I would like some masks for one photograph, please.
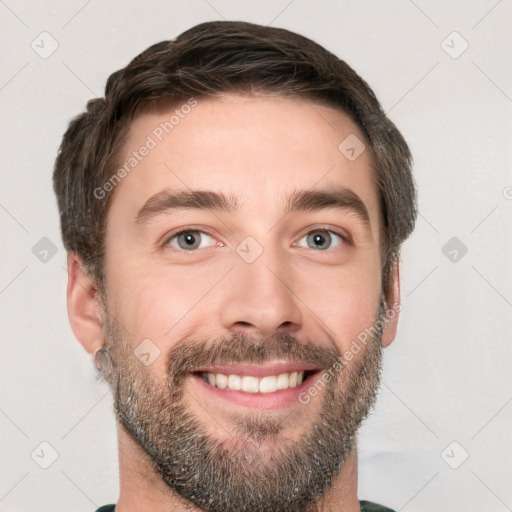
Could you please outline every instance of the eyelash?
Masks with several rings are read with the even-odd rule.
[[[211,234],[206,231],[201,229],[191,228],[183,229],[176,232],[172,233],[168,236],[167,235],[161,245],[165,247],[169,246],[170,242],[177,237],[182,234],[187,233],[199,233],[204,234],[212,238],[215,238]],[[351,243],[350,237],[346,234],[331,229],[319,227],[321,228],[316,228],[309,231],[302,236],[300,240],[308,236],[309,234],[317,232],[325,232],[338,237],[341,239],[341,244],[346,244],[350,245]],[[195,249],[187,250],[179,248],[172,248],[175,250],[184,253],[193,253],[198,251],[200,249]],[[319,250],[316,252],[325,252],[330,250],[328,248],[324,250]],[[297,243],[294,243],[294,246],[297,246]]]

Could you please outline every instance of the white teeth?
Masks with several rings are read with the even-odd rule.
[[[228,388],[232,390],[240,390],[242,387],[242,380],[240,376],[236,375],[229,375],[228,380]],[[214,374],[210,374],[208,375],[212,375]]]
[[[257,377],[249,376],[244,376],[242,379],[242,385],[241,387],[242,391],[253,393],[257,393],[259,389],[259,381]]]
[[[277,377],[273,376],[266,376],[259,381],[259,391],[263,393],[267,393],[277,391]]]
[[[216,386],[221,389],[225,389],[228,385],[228,379],[226,375],[219,373],[220,374],[216,374]]]
[[[287,389],[290,387],[296,387],[303,383],[305,371],[296,372],[282,373],[278,375],[266,376],[260,379],[254,376],[241,376],[233,374],[227,375],[220,373],[207,373],[206,376],[209,383],[213,386],[221,389],[240,390],[250,393],[271,393],[280,390]]]
[[[283,373],[279,375],[278,374],[277,383],[277,387],[279,390],[283,389],[287,389],[289,386],[289,378],[287,373]]]

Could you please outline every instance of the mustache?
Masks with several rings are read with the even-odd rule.
[[[189,374],[204,366],[210,366],[232,363],[253,363],[262,364],[275,360],[282,360],[288,362],[312,364],[320,369],[331,367],[341,356],[333,343],[329,346],[321,346],[308,341],[302,342],[292,335],[286,332],[281,332],[264,339],[256,339],[242,333],[234,333],[230,336],[223,337],[212,342],[202,340],[198,341],[189,341],[181,343],[169,352],[167,366],[169,375],[175,383],[179,383]]]

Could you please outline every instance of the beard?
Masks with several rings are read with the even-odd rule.
[[[241,333],[209,343],[205,341],[182,341],[167,354],[167,374],[157,379],[133,354],[134,346],[105,315],[106,345],[113,355],[114,365],[109,381],[113,392],[116,420],[151,459],[157,472],[187,510],[201,510],[213,512],[313,512],[332,485],[355,445],[358,428],[374,404],[380,381],[382,354],[381,342],[385,303],[381,302],[371,333],[358,361],[345,359],[336,349],[316,346],[310,343],[302,343],[288,333],[282,332],[264,340],[255,340]],[[194,397],[184,392],[185,379],[198,367],[231,362],[263,363],[276,359],[314,364],[331,374],[330,380],[324,380],[316,399],[293,406],[291,411],[264,411],[240,407],[240,413],[231,414],[227,427],[211,416],[211,425],[221,425],[225,432],[224,439],[217,438],[208,432],[207,425],[196,416],[188,404]],[[286,435],[286,430],[308,420],[303,434],[294,439]]]

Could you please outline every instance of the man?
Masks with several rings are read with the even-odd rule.
[[[381,350],[395,338],[400,302],[398,258],[400,246],[412,231],[417,214],[409,148],[392,122],[387,119],[370,88],[348,65],[312,41],[289,31],[239,22],[211,22],[194,27],[173,40],[155,44],[109,78],[104,97],[89,101],[87,111],[72,121],[64,137],[53,173],[64,243],[68,253],[68,309],[72,330],[112,389],[118,427],[120,490],[115,512],[186,511],[240,512],[385,511],[390,509],[357,498],[356,431],[374,403],[380,378]],[[114,504],[98,510],[114,511]]]

